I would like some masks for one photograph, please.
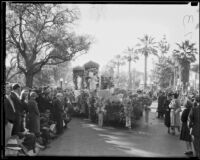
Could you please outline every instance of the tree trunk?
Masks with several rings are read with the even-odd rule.
[[[189,79],[190,67],[190,63],[188,62],[183,62],[181,65],[181,80],[183,83],[183,92],[186,92],[187,90],[187,85],[188,87],[187,83],[189,83]]]
[[[26,87],[32,88],[33,83],[33,79],[34,75],[31,73],[25,73],[26,83]]]
[[[144,75],[145,73],[144,78],[144,89],[146,89],[147,85],[147,55],[145,55],[145,62]]]

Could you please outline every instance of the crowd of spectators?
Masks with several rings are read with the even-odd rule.
[[[5,140],[5,156],[18,156],[16,155],[25,156],[31,156],[38,155],[39,151],[46,148],[50,147],[50,142],[57,137],[62,134],[67,126],[71,119],[70,111],[72,107],[71,102],[72,104],[73,96],[71,90],[63,90],[59,88],[54,89],[47,86],[48,87],[33,88],[23,87],[16,83],[12,84],[6,83],[5,87],[4,104],[4,110]]]
[[[186,142],[186,149],[185,154],[189,156],[191,156],[195,155],[196,157],[200,157],[200,101],[199,92],[197,91],[193,92],[189,92],[185,94],[181,94],[181,92],[175,92],[169,91],[171,92],[160,91],[158,94],[158,108],[157,106],[158,117],[156,118],[164,118],[164,123],[165,125],[168,129],[168,133],[173,135],[180,134],[179,139]]]

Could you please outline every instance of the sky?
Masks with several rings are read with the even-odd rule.
[[[77,66],[81,66],[91,60],[100,64],[100,71],[116,54],[123,54],[123,51],[129,47],[133,47],[139,42],[138,38],[142,38],[146,34],[155,37],[155,41],[160,41],[165,34],[166,38],[170,45],[170,52],[176,47],[175,43],[179,43],[187,39],[193,42],[197,43],[197,48],[199,48],[199,29],[195,29],[196,24],[199,23],[199,16],[198,10],[199,6],[183,5],[145,5],[123,4],[73,4],[72,7],[79,7],[81,15],[80,19],[78,23],[74,29],[79,34],[89,34],[95,38],[95,42],[92,44],[90,49],[87,54],[81,56],[74,60],[72,64],[73,67]],[[144,71],[144,57],[140,55],[140,59],[136,63],[132,64],[132,68],[142,72]],[[158,59],[151,55],[148,59],[148,66],[147,70],[150,71],[153,67],[152,60],[156,61]],[[187,20],[187,16],[184,20],[184,15],[191,15],[193,18],[193,22]],[[121,67],[122,71],[128,71],[128,65]],[[190,31],[191,33],[187,35]]]
[[[73,61],[72,62],[72,67],[78,66],[82,66],[90,60],[96,62],[100,65],[100,71],[116,54],[123,54],[123,51],[127,49],[127,47],[133,47],[139,42],[138,38],[142,38],[146,34],[155,37],[155,41],[160,41],[165,34],[166,38],[170,45],[170,54],[176,46],[175,43],[184,41],[186,38],[198,45],[196,46],[199,50],[199,29],[195,29],[196,24],[199,23],[199,14],[198,10],[199,6],[183,5],[145,5],[123,4],[63,4],[63,8],[64,7],[80,8],[80,18],[77,23],[74,27],[74,31],[78,34],[88,34],[94,37],[95,41],[91,46],[87,54],[80,56]],[[144,57],[140,56],[138,61],[132,64],[132,68],[142,72],[144,71]],[[147,70],[149,71],[154,67],[152,62],[157,60],[157,58],[151,55],[148,59],[148,65]],[[187,15],[191,15],[193,18],[193,22],[188,22],[188,19],[183,18]],[[122,67],[121,66],[121,71],[128,71],[128,64]],[[185,35],[190,32],[192,34]]]

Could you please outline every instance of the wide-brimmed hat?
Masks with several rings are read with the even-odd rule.
[[[19,145],[17,141],[17,139],[10,138],[7,143],[6,148],[8,149],[17,150],[21,150],[22,149]]]

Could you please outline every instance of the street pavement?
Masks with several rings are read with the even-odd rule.
[[[173,135],[168,134],[166,128],[162,119],[156,119],[156,111],[157,103],[153,101],[151,108],[149,124],[148,126],[144,124],[144,117],[140,120],[135,123],[131,131],[126,130],[128,129],[117,128],[106,126],[102,128],[98,127],[98,125],[90,122],[88,119],[73,118],[69,125],[69,128],[59,137],[51,142],[51,147],[43,151],[40,151],[39,156],[98,156],[109,156],[141,157],[179,157],[183,158],[187,156],[184,155],[185,147],[186,147],[184,142],[179,140],[179,134]]]

